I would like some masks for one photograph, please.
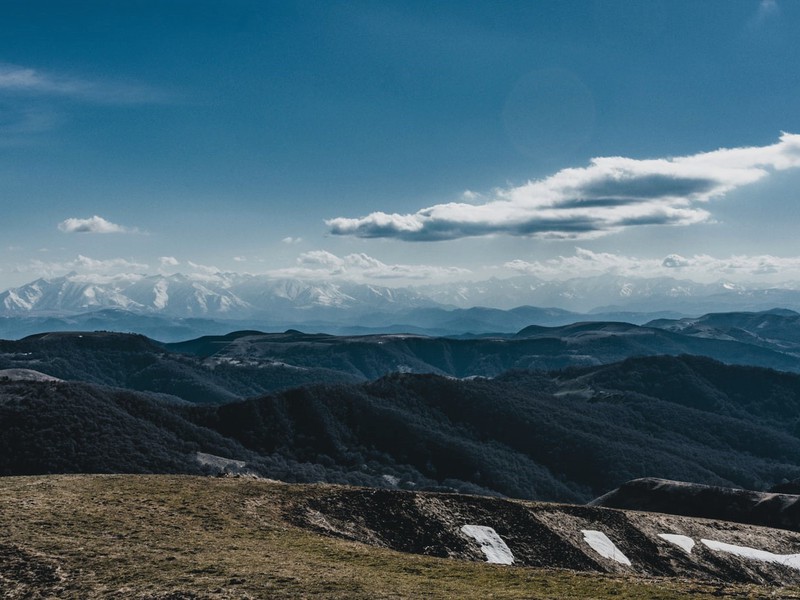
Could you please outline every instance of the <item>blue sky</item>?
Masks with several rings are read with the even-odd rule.
[[[217,269],[286,275],[380,279],[385,283],[503,276],[522,272],[554,277],[612,272],[766,281],[800,279],[800,249],[796,241],[800,179],[797,135],[800,130],[800,3],[785,0],[518,2],[46,2],[4,1],[0,26],[0,288],[71,271],[99,275]]]

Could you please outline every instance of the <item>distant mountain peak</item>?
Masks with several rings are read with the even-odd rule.
[[[717,312],[770,310],[779,305],[789,312],[773,314],[796,314],[790,309],[800,309],[800,290],[791,286],[763,288],[721,281],[707,284],[665,277],[651,278],[600,276],[547,281],[531,276],[438,284],[430,283],[414,287],[387,287],[374,282],[362,283],[345,280],[318,280],[218,272],[206,275],[164,274],[151,275],[135,274],[101,278],[72,273],[56,278],[42,278],[0,293],[0,316],[65,316],[106,309],[122,309],[138,315],[161,315],[171,318],[217,318],[236,320],[268,318],[270,322],[295,323],[331,319],[356,323],[363,315],[404,313],[425,308],[449,309],[482,307],[486,310],[517,310],[521,307],[558,307],[546,310],[585,313],[621,313],[620,320],[627,320],[623,314],[665,312],[673,314],[698,315]]]

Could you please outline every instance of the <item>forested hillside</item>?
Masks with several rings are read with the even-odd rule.
[[[163,397],[75,383],[10,381],[0,384],[0,471],[4,474],[63,472],[212,472],[219,469],[197,457],[199,452],[244,462],[242,469],[268,477],[294,481],[327,481],[419,489],[454,490],[544,500],[587,501],[631,479],[647,476],[760,489],[800,477],[800,440],[797,435],[800,406],[800,376],[763,369],[732,366],[697,357],[652,357],[631,359],[612,365],[544,373],[517,371],[492,379],[459,380],[433,375],[393,374],[370,383],[315,385],[222,405],[195,405]]]
[[[619,361],[630,357],[691,354],[710,357],[728,364],[751,365],[795,372],[800,371],[800,350],[789,342],[797,327],[794,316],[771,312],[709,319],[700,332],[693,326],[645,327],[613,322],[578,323],[561,327],[529,326],[512,336],[452,338],[402,334],[343,336],[303,333],[291,330],[281,333],[241,331],[221,336],[208,336],[173,344],[163,344],[139,335],[104,332],[45,333],[14,341],[0,341],[0,369],[32,369],[57,378],[170,395],[195,403],[219,404],[311,384],[368,382],[393,373],[429,373],[459,378],[496,377],[511,369],[544,371],[574,367],[590,367]]]

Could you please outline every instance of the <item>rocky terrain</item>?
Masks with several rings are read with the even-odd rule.
[[[590,505],[725,520],[796,531],[800,531],[800,496],[786,493],[761,492],[652,478],[641,478],[627,483],[592,501]]]
[[[322,533],[402,551],[465,560],[500,562],[487,555],[487,544],[477,542],[462,530],[465,524],[491,528],[508,548],[514,565],[654,576],[682,577],[765,584],[800,584],[800,537],[797,533],[757,527],[719,520],[697,519],[674,515],[627,511],[585,506],[525,502],[444,494],[417,494],[409,492],[339,488],[332,487],[297,503],[290,512],[292,522]],[[610,544],[606,553],[592,546],[590,532]],[[754,558],[758,552],[768,552],[775,556]]]
[[[591,598],[800,598],[800,571],[796,560],[800,539],[797,533],[715,521],[609,509],[460,496],[317,485],[297,486],[254,479],[159,476],[48,476],[0,478],[0,595],[5,598],[136,598],[140,599],[303,598]]]

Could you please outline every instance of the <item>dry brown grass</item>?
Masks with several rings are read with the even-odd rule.
[[[742,597],[800,598],[799,590],[718,585],[688,581],[614,577],[566,571],[497,566],[406,554],[318,535],[285,522],[283,511],[299,499],[320,492],[321,487],[288,485],[243,479],[223,479],[170,476],[50,476],[0,479],[0,594],[8,598],[244,598],[505,598],[546,599],[579,598],[651,599]]]

